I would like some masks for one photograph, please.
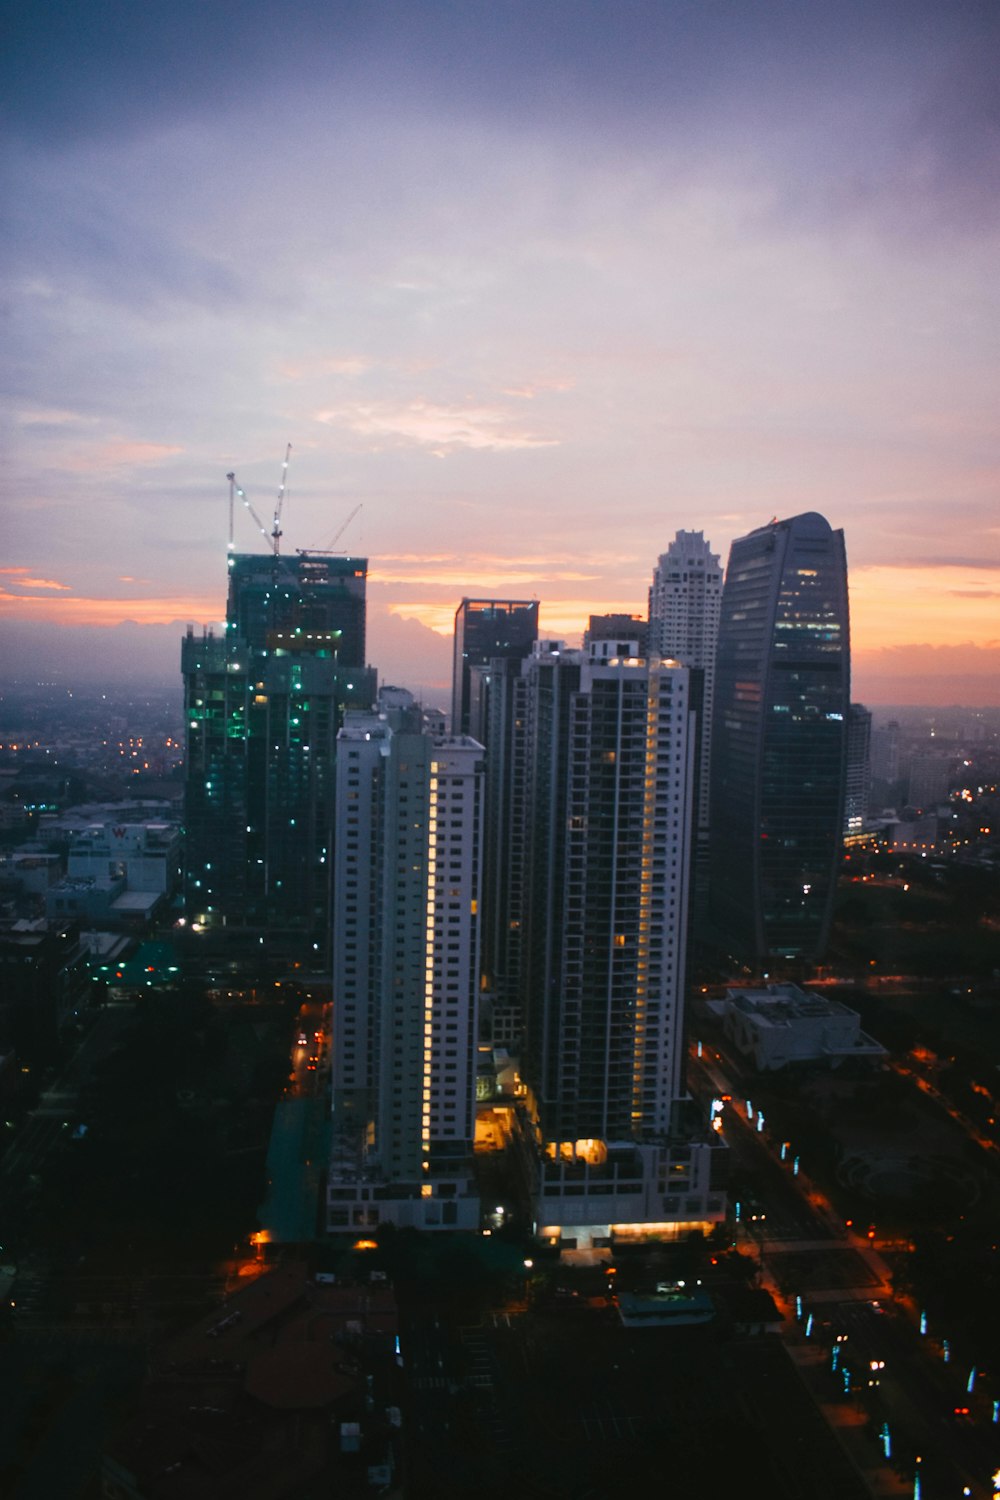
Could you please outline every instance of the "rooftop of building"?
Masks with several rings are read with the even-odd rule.
[[[217,1310],[151,1353],[148,1381],[133,1416],[119,1430],[106,1449],[104,1480],[156,1500],[191,1497],[195,1500],[275,1500],[305,1492],[304,1485],[320,1486],[322,1492],[350,1497],[365,1493],[366,1462],[387,1457],[392,1425],[385,1405],[396,1333],[396,1312],[391,1289],[321,1284],[309,1278],[305,1264],[296,1262],[247,1282]],[[377,1375],[379,1406],[375,1413],[366,1410],[366,1372]],[[362,1459],[342,1448],[341,1435],[346,1426]]]
[[[66,876],[50,888],[52,894],[91,891],[104,891],[121,890],[124,884],[124,877],[101,877],[89,876]]]
[[[804,990],[794,983],[768,984],[764,989],[736,987],[726,989],[727,1000],[744,1014],[751,1015],[761,1025],[786,1026],[800,1020],[821,1018],[827,1016],[855,1016],[855,1012],[834,997]]]

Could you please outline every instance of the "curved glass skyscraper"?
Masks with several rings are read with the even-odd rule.
[[[844,536],[816,512],[763,526],[732,544],[723,595],[717,661],[712,763],[712,914],[720,941],[733,955],[750,960],[785,958],[817,961],[822,955],[828,935],[841,844],[850,688],[847,576]]]

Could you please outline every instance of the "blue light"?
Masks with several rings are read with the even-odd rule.
[[[807,1317],[805,1329],[805,1335],[807,1338],[811,1336],[814,1320],[814,1316],[812,1312],[810,1312]]]
[[[796,1319],[800,1321],[803,1313],[802,1298],[800,1294],[796,1294],[795,1302],[796,1310]]]
[[[797,1154],[794,1159],[793,1166],[793,1175],[796,1176],[799,1174],[800,1157]]]
[[[977,1372],[976,1366],[973,1366],[970,1370],[967,1382],[967,1394],[973,1394],[975,1383]]]
[[[880,1436],[883,1446],[883,1451],[885,1459],[890,1459],[892,1455],[891,1448],[891,1437],[887,1421],[883,1421],[880,1432]]]
[[[747,1119],[752,1122],[754,1117],[754,1113],[751,1101],[748,1099],[746,1102]]]
[[[780,1159],[784,1162],[786,1159],[788,1150],[790,1143],[783,1141],[780,1150]]]
[[[921,1335],[926,1335],[927,1331],[927,1316],[926,1311],[921,1311],[920,1318],[919,1331]]]
[[[945,1363],[950,1362],[951,1353],[950,1348],[950,1343],[948,1339],[944,1339],[942,1342],[942,1356]]]

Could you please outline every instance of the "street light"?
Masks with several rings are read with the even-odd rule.
[[[752,1242],[756,1240],[759,1253],[759,1272],[763,1274],[764,1260],[764,1225],[767,1215],[763,1212],[755,1212],[750,1214],[746,1222],[747,1232]],[[753,1231],[751,1225],[757,1226]]]

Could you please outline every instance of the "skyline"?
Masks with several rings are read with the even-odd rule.
[[[50,660],[160,661],[177,675],[182,630],[224,618],[229,469],[269,521],[287,441],[293,443],[283,548],[339,546],[370,559],[370,659],[388,680],[444,691],[455,608],[462,597],[539,598],[544,633],[576,637],[592,611],[644,612],[652,569],[678,529],[702,530],[725,566],[731,541],[768,521],[815,509],[847,534],[855,699],[883,703],[1000,704],[1000,523],[996,521],[1000,138],[992,86],[1000,22],[989,5],[794,6],[573,5],[555,2],[543,11],[513,2],[485,15],[450,4],[259,8],[134,15],[124,6],[35,7],[18,19],[6,60],[7,336],[4,364],[7,522],[0,578],[0,629],[13,654],[49,643]],[[263,541],[238,507],[235,549],[253,552]]]

